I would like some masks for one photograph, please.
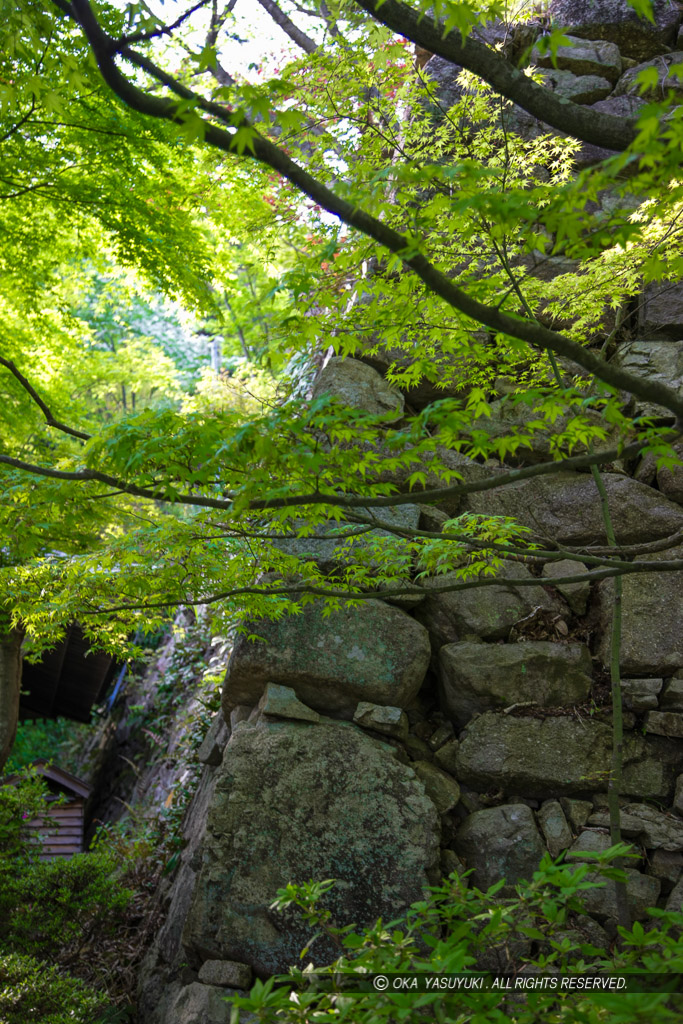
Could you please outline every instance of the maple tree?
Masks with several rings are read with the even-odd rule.
[[[494,586],[505,557],[537,564],[571,558],[588,568],[571,582],[683,568],[677,559],[633,562],[634,550],[618,548],[606,508],[604,549],[570,549],[501,515],[452,515],[443,529],[407,529],[385,511],[416,502],[443,504],[563,470],[590,470],[600,493],[600,468],[648,452],[673,465],[683,401],[672,386],[628,372],[608,358],[631,296],[648,282],[680,276],[680,110],[670,98],[646,104],[638,119],[618,118],[557,99],[536,73],[526,74],[481,36],[499,6],[369,0],[307,5],[308,31],[298,29],[291,4],[261,3],[304,53],[255,83],[230,69],[234,4],[196,3],[164,23],[142,3],[120,8],[81,0],[29,3],[5,5],[2,145],[8,246],[1,437],[4,608],[14,627],[38,647],[52,643],[66,623],[78,618],[93,640],[123,654],[136,627],[156,627],[177,604],[204,603],[224,619],[280,615],[322,597],[329,612],[344,601],[422,592]],[[321,395],[305,401],[318,353],[331,345],[337,353],[384,362],[388,380],[411,394],[426,385],[430,400],[404,417],[351,410]],[[181,304],[210,337],[220,336],[233,361],[223,376],[183,369],[178,350],[163,352],[165,328],[108,351],[101,338],[150,320],[148,290]],[[409,42],[463,67],[454,101],[443,107],[436,84],[413,61]],[[614,155],[578,173],[574,161],[582,142],[609,146]],[[316,561],[313,536],[339,540],[334,575]],[[515,414],[502,432],[491,427],[492,399],[503,394]],[[511,127],[519,107],[547,126],[528,138]],[[106,330],[98,313],[112,273],[120,289]],[[652,419],[629,415],[622,392],[663,411]],[[528,464],[523,453],[546,436],[548,457]],[[545,279],[529,269],[566,260],[566,272]],[[594,201],[609,188],[616,201],[596,218]],[[142,321],[123,313],[130,301],[146,307]],[[547,38],[551,53],[563,38],[559,29]],[[75,299],[86,280],[90,301]]]

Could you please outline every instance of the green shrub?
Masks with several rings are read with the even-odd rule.
[[[102,1021],[108,1009],[108,1001],[78,980],[62,975],[57,969],[30,957],[11,953],[0,955],[0,1021],[5,1024],[90,1024]]]
[[[121,888],[116,880],[117,864],[107,850],[75,855],[71,858],[32,863],[22,871],[7,879],[1,900],[4,916],[0,931],[3,945],[19,952],[59,959],[59,949],[83,945],[93,933],[102,936],[113,931],[133,896],[129,890]]]
[[[45,808],[46,787],[43,779],[29,770],[17,784],[0,788],[0,942],[4,950],[23,955],[44,955],[59,961],[60,950],[84,943],[92,931],[102,934],[113,929],[134,895],[117,881],[120,866],[112,852],[103,848],[91,853],[78,854],[69,859],[38,860],[35,838],[26,833],[26,822],[40,817]]]
[[[29,768],[23,774],[16,784],[0,786],[0,866],[19,859],[23,862],[28,861],[35,852],[35,847],[28,842],[25,827],[27,822],[40,817],[44,813],[46,798],[48,791],[44,778]]]
[[[255,1014],[263,1024],[393,1024],[400,1021],[433,1021],[451,1024],[541,1024],[623,1024],[680,1021],[683,997],[662,992],[651,993],[530,991],[524,992],[447,990],[412,993],[367,991],[350,993],[350,975],[419,972],[447,974],[474,971],[580,974],[590,972],[661,974],[674,978],[683,971],[683,914],[652,910],[653,924],[647,929],[637,923],[630,932],[620,928],[621,947],[612,952],[592,946],[580,933],[583,891],[605,883],[590,880],[596,864],[569,867],[546,856],[531,881],[505,890],[501,882],[484,892],[467,886],[455,875],[430,890],[427,899],[413,905],[403,919],[386,924],[381,921],[363,931],[335,927],[321,904],[333,881],[288,886],[279,892],[274,908],[298,907],[317,934],[324,933],[336,943],[341,953],[335,963],[315,970],[317,982],[306,981],[313,968],[291,968],[287,976],[256,983],[249,996],[234,999],[235,1006]],[[625,850],[621,846],[594,857],[600,872],[613,879],[620,874],[610,863]],[[303,959],[315,941],[315,935],[301,955]]]
[[[121,874],[128,866],[104,846],[91,853],[78,854],[69,859],[39,860],[34,834],[28,834],[25,825],[45,812],[46,787],[44,779],[29,770],[15,785],[0,787],[0,1024],[94,1024],[99,1021],[108,1024],[124,1019],[107,997],[65,972],[66,966],[95,978],[99,974],[89,968],[91,956],[83,962],[83,948],[99,949],[103,938],[127,926],[126,913],[134,894],[121,884]]]

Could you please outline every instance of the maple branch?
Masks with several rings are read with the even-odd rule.
[[[32,385],[16,366],[12,360],[0,356],[0,364],[10,371],[42,412],[48,426],[54,427],[64,433],[82,440],[90,440],[91,434],[72,428],[56,419],[47,405]]]
[[[246,511],[259,511],[321,504],[350,509],[386,508],[408,504],[436,502],[467,494],[495,489],[529,479],[568,470],[584,469],[614,461],[619,458],[631,458],[639,454],[648,442],[638,441],[626,447],[609,449],[506,471],[484,479],[442,487],[378,497],[315,492],[309,494],[251,500],[246,506]],[[31,463],[5,455],[0,455],[0,463],[36,475],[78,483],[99,482],[131,495],[169,504],[191,505],[196,507],[232,510],[235,494],[220,498],[176,492],[171,496],[165,495],[162,486],[157,490],[139,486],[98,470],[84,469],[73,471],[59,470]],[[668,431],[673,441],[680,435],[674,431]]]
[[[198,10],[207,5],[211,0],[198,0],[198,2],[176,19],[176,21],[169,25],[161,25],[158,29],[145,32],[143,31],[121,36],[118,40],[114,41],[114,46],[116,51],[120,51],[132,43],[147,41],[165,36],[169,36]]]
[[[209,595],[192,595],[186,594],[175,599],[156,602],[128,603],[103,607],[96,610],[78,613],[87,616],[107,614],[118,612],[172,607],[189,602],[206,605],[246,595],[281,596],[292,596],[310,594],[320,597],[359,601],[370,600],[386,600],[392,597],[420,596],[428,598],[438,594],[457,592],[488,587],[526,587],[555,586],[585,582],[595,582],[628,574],[675,572],[683,570],[683,560],[628,563],[628,568],[604,568],[582,574],[540,579],[533,577],[529,579],[495,578],[487,577],[456,583],[445,583],[427,588],[411,585],[400,588],[358,592],[320,587],[309,584],[293,584],[267,588],[255,586],[240,587]]]
[[[300,47],[306,52],[310,54],[316,52],[318,47],[313,39],[295,25],[274,0],[258,0],[259,4],[265,9],[275,23]]]

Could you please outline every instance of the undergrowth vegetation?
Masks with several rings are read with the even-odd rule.
[[[44,817],[47,792],[43,779],[29,769],[15,784],[0,787],[0,1019],[3,1024],[91,1024],[94,1020],[113,1021],[106,977],[100,976],[101,959],[97,952],[100,943],[127,930],[135,905],[135,893],[126,885],[129,866],[104,847],[91,854],[78,854],[69,859],[39,860],[35,834],[28,833],[25,827],[28,821],[42,820],[41,834],[48,834],[51,823]]]
[[[125,805],[124,815],[115,821],[101,822],[89,851],[64,860],[40,861],[35,841],[24,828],[29,821],[41,820],[40,835],[49,834],[50,824],[45,815],[47,792],[45,779],[29,766],[32,759],[46,756],[77,773],[81,766],[77,748],[80,732],[74,740],[60,721],[25,723],[13,757],[14,784],[0,787],[0,1024],[115,1024],[132,1019],[139,964],[147,950],[160,913],[155,897],[161,876],[175,870],[182,845],[182,821],[202,772],[196,754],[217,706],[216,658],[224,659],[223,640],[207,643],[205,625],[186,613],[160,650],[148,650],[132,676],[126,718],[139,749],[138,782],[144,772],[153,777],[155,766],[172,766],[177,782],[166,802],[140,806]]]
[[[324,898],[334,881],[289,885],[280,891],[272,909],[298,908],[315,933],[300,957],[306,958],[317,936],[324,933],[339,949],[339,957],[327,967],[292,967],[287,975],[256,982],[249,996],[234,998],[235,1010],[252,1012],[262,1024],[376,1024],[423,1020],[452,1024],[532,1024],[538,1022],[561,1024],[624,1024],[679,1021],[683,1010],[683,996],[676,993],[683,966],[683,914],[650,909],[648,923],[635,923],[632,929],[618,928],[618,938],[607,951],[592,944],[586,932],[582,895],[594,887],[612,883],[624,873],[613,864],[626,850],[622,845],[599,854],[580,853],[587,861],[577,866],[545,857],[531,881],[505,888],[503,880],[483,893],[455,874],[431,889],[424,900],[414,904],[402,919],[358,930],[352,925],[337,927],[324,907]],[[449,975],[467,972],[504,972],[518,978],[557,977],[557,988],[519,989],[491,991],[434,988],[430,991],[392,991],[392,975],[414,973]],[[597,973],[639,975],[641,991],[602,991],[560,990],[559,978],[566,974],[582,978]],[[388,975],[387,990],[380,991],[367,976]]]

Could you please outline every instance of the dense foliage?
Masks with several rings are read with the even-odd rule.
[[[664,976],[679,973],[683,964],[682,914],[652,911],[654,921],[621,930],[621,949],[609,954],[592,945],[582,912],[581,893],[607,882],[600,873],[613,878],[617,873],[610,863],[619,850],[613,849],[580,866],[554,863],[547,855],[531,881],[502,891],[502,882],[483,893],[455,874],[429,891],[426,900],[413,905],[404,918],[357,931],[352,926],[337,928],[324,907],[324,897],[332,882],[291,885],[277,894],[276,908],[297,907],[317,933],[324,931],[339,947],[340,957],[325,969],[292,968],[288,975],[256,983],[248,997],[235,999],[235,1005],[256,1015],[263,1024],[347,1021],[357,1024],[379,1024],[384,1021],[431,1020],[452,1024],[495,1024],[510,1021],[520,1024],[543,1021],[591,1024],[680,1019],[681,995],[665,987]],[[434,974],[452,975],[478,971],[511,976],[510,991],[435,990],[418,992],[381,991],[362,979],[366,975]],[[560,991],[559,978],[573,975],[583,978],[594,972],[635,975],[639,980],[659,974],[663,991],[607,992]],[[557,989],[532,988],[536,976],[558,978]],[[528,979],[529,988],[515,987],[515,979]],[[305,962],[308,948],[300,955]]]
[[[106,994],[108,979],[91,977],[88,985],[73,975],[83,974],[83,956],[93,942],[100,944],[123,927],[134,893],[125,885],[125,872],[133,869],[132,863],[125,864],[104,843],[94,852],[46,861],[39,860],[35,834],[26,831],[26,823],[37,820],[42,822],[42,834],[50,834],[50,821],[45,816],[46,787],[43,778],[29,771],[10,785],[0,787],[0,1019],[8,1024],[82,1022],[86,1024],[102,1019],[112,1004]]]
[[[56,719],[28,720],[19,724],[12,752],[5,766],[5,772],[10,773],[19,772],[27,768],[34,761],[44,758],[59,764],[61,768],[76,775],[83,746],[91,730],[91,724],[76,723],[64,718]]]
[[[200,4],[168,28],[145,8],[27,3],[6,6],[2,153],[8,185],[2,209],[7,217],[3,437],[3,590],[8,610],[39,646],[51,642],[65,623],[79,617],[96,641],[121,650],[135,623],[158,624],[174,604],[203,601],[228,618],[241,610],[273,616],[319,594],[332,603],[455,569],[469,586],[496,569],[498,554],[528,552],[533,538],[499,516],[458,519],[447,535],[375,537],[368,557],[354,557],[331,586],[314,563],[290,557],[276,538],[308,534],[342,518],[373,527],[373,511],[439,485],[457,497],[460,474],[448,451],[511,465],[536,434],[548,434],[549,471],[609,461],[649,449],[673,461],[671,420],[647,421],[626,414],[619,386],[680,416],[675,392],[619,372],[607,361],[634,289],[679,274],[679,186],[671,171],[682,119],[669,100],[645,106],[637,132],[624,124],[617,155],[577,175],[572,168],[579,142],[549,132],[526,140],[511,130],[512,101],[466,70],[453,104],[445,108],[393,22],[423,45],[431,17],[416,20],[406,5],[340,3],[326,6],[303,54],[256,83],[229,73],[232,10]],[[388,379],[403,386],[431,383],[435,401],[398,424],[326,401],[301,404],[316,352],[331,343],[339,354],[389,353]],[[455,41],[499,10],[446,3],[431,12],[445,19],[438,49],[468,45]],[[492,398],[503,395],[510,409],[508,433],[488,429]],[[591,579],[631,569],[598,555],[591,564]],[[223,347],[226,368],[218,377],[208,369],[208,341]],[[263,564],[299,583],[253,585]],[[567,267],[559,276],[527,273],[535,261]],[[550,125],[556,115],[551,94],[539,84],[533,96],[546,97]],[[615,199],[595,213],[595,201],[608,187]]]

